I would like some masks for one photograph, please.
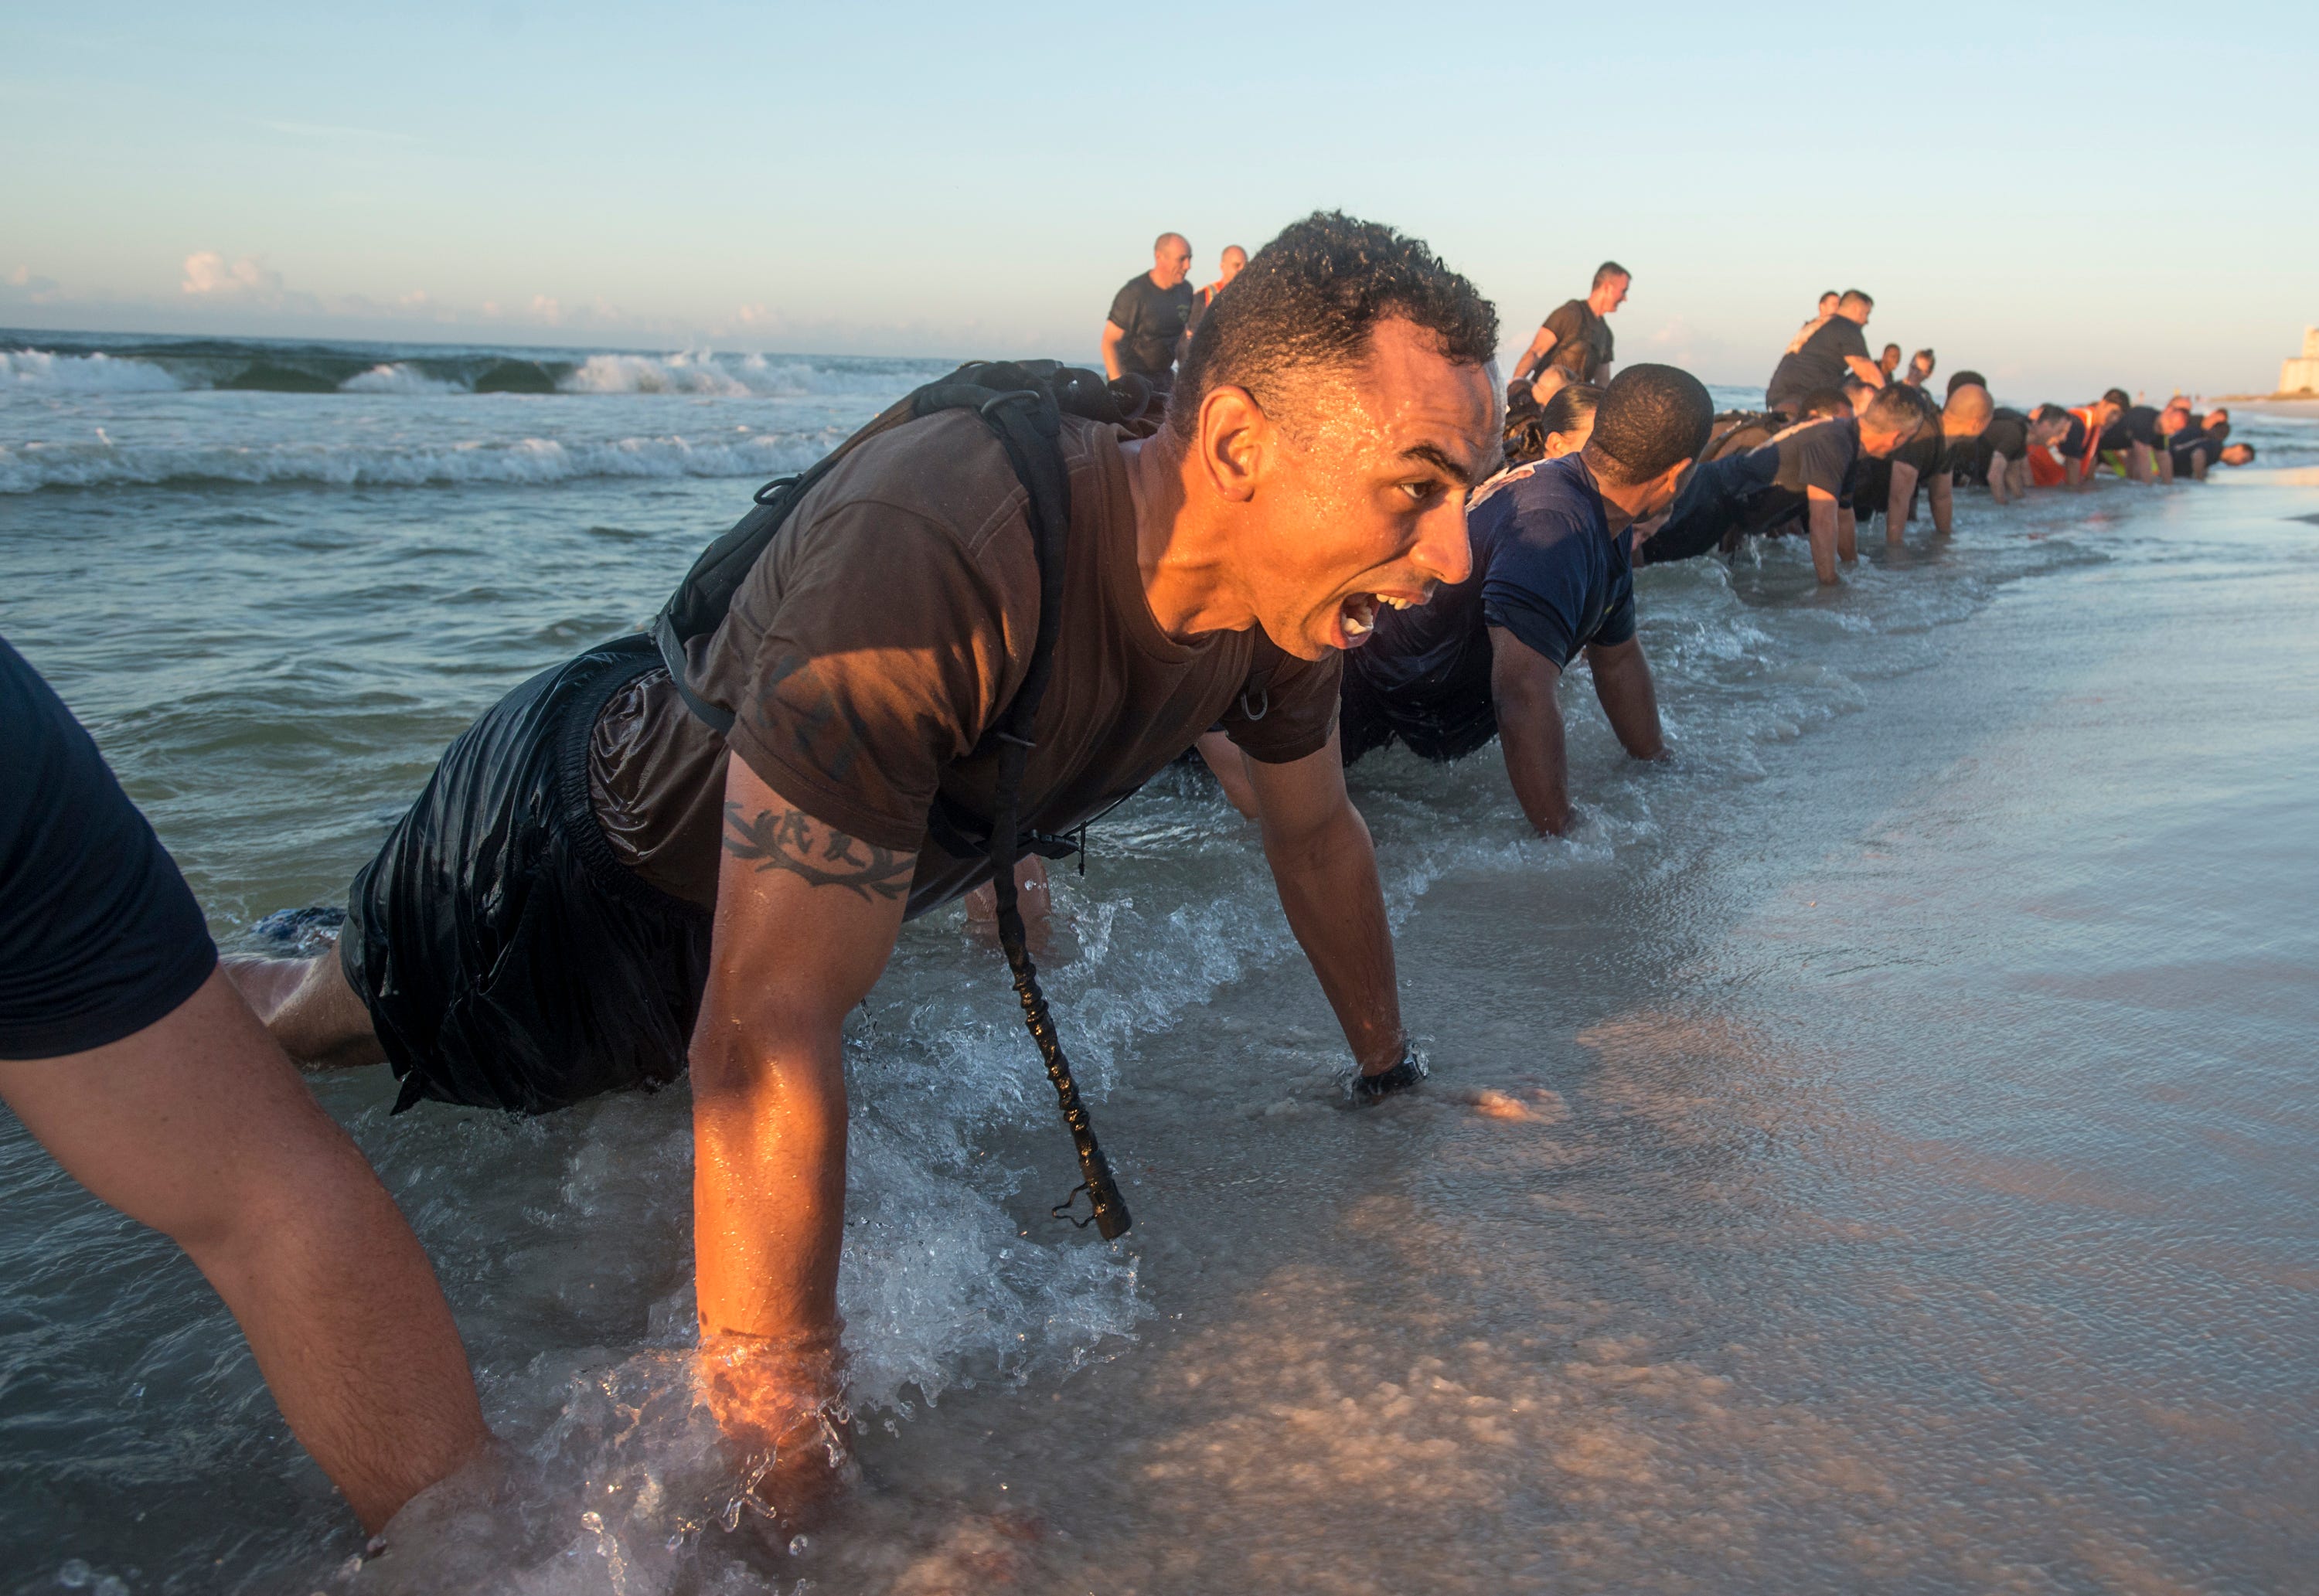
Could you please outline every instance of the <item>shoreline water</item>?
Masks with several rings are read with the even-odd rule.
[[[928,1590],[975,1580],[1029,1589],[1406,1588],[2080,1588],[2168,1578],[2193,1588],[2260,1588],[2308,1548],[2264,1461],[2313,1442],[2299,1265],[2309,1246],[2308,1086],[2278,1066],[2308,1033],[2306,862],[2277,797],[2314,772],[2300,699],[2266,743],[2233,687],[2257,679],[2306,696],[2314,482],[2265,469],[2206,486],[2042,496],[2010,517],[1970,496],[1953,545],[1918,536],[1823,599],[1789,546],[1643,576],[1641,610],[1679,758],[1667,771],[1628,766],[1589,706],[1572,712],[1575,789],[1588,821],[1567,844],[1525,836],[1491,753],[1440,771],[1391,755],[1355,770],[1400,924],[1409,1009],[1438,1069],[1421,1099],[1359,1119],[1334,1108],[1335,1041],[1237,824],[1202,785],[1162,784],[1098,836],[1092,875],[1061,883],[1070,950],[1053,983],[1141,1223],[1118,1256],[1033,1223],[1067,1182],[998,968],[942,915],[914,927],[850,1041],[857,1116],[846,1305],[869,1423],[862,1492],[794,1558],[716,1528],[717,1469],[672,1384],[670,1351],[689,1335],[689,1136],[681,1091],[527,1123],[431,1112],[389,1123],[376,1079],[325,1084],[441,1267],[493,1414],[525,1459],[525,1529],[415,1528],[389,1557],[333,1583],[354,1545],[319,1476],[281,1432],[230,1325],[166,1247],[94,1208],[10,1128],[0,1159],[21,1198],[0,1236],[21,1318],[0,1345],[42,1382],[0,1388],[14,1436],[0,1544],[37,1589],[71,1555],[143,1589],[709,1589]],[[234,944],[266,911],[335,894],[465,717],[528,670],[636,621],[732,507],[734,483],[693,479],[554,489],[124,483],[18,498],[2,550],[31,593],[77,591],[80,609],[10,600],[6,627],[82,708]]]

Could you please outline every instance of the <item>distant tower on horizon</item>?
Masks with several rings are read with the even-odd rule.
[[[2305,327],[2301,357],[2284,360],[2278,390],[2281,395],[2319,394],[2319,327]]]

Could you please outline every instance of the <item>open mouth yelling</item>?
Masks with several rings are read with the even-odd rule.
[[[1349,648],[1364,643],[1373,634],[1381,608],[1406,609],[1422,603],[1424,600],[1379,593],[1356,593],[1346,598],[1340,604],[1338,616],[1338,627],[1340,636],[1339,646]]]

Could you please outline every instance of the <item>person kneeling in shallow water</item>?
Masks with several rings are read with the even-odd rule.
[[[420,1247],[358,1149],[313,1097],[223,973],[200,908],[179,871],[70,711],[23,659],[0,640],[0,742],[10,765],[0,789],[0,1099],[69,1174],[103,1202],[177,1241],[233,1312],[284,1420],[373,1532],[410,1498],[479,1455],[489,1440],[456,1327]],[[37,1381],[53,1349],[12,1352],[10,1376]]]
[[[758,1489],[785,1512],[832,1485],[844,1464],[838,1293],[848,1124],[841,1026],[883,970],[903,921],[956,897],[989,874],[988,854],[952,855],[928,831],[937,800],[989,816],[1000,756],[980,746],[1029,668],[1041,585],[1022,487],[999,440],[972,410],[943,410],[863,438],[804,495],[744,579],[721,627],[689,646],[689,690],[735,717],[725,736],[695,714],[648,642],[609,644],[516,690],[452,745],[420,801],[356,881],[338,956],[244,972],[278,1037],[305,1059],[390,1061],[410,1103],[428,1098],[543,1112],[604,1092],[692,1078],[697,1284],[703,1386],[732,1447],[772,1465]],[[1250,759],[1267,862],[1370,1094],[1415,1081],[1370,834],[1347,796],[1334,730],[1340,651],[1367,641],[1381,609],[1416,604],[1469,573],[1464,500],[1498,448],[1493,307],[1416,240],[1339,214],[1315,214],[1262,248],[1200,322],[1156,436],[1063,417],[1071,548],[1051,664],[1019,792],[1026,826],[1060,835],[1139,787],[1219,722]]]
[[[1423,609],[1381,617],[1375,643],[1346,661],[1341,732],[1348,762],[1397,738],[1425,759],[1453,761],[1501,736],[1509,777],[1524,814],[1540,833],[1560,835],[1571,824],[1559,681],[1583,649],[1602,705],[1623,747],[1637,759],[1658,759],[1665,753],[1650,672],[1638,638],[1626,529],[1670,503],[1686,467],[1705,445],[1714,408],[1703,384],[1675,367],[1638,364],[1621,372],[1602,392],[1587,440],[1573,454],[1507,470],[1475,491],[1467,508],[1474,570]]]

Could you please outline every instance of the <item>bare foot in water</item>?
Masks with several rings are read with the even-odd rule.
[[[347,979],[335,946],[313,958],[284,960],[238,955],[221,959],[221,967],[258,1018],[293,1061],[309,1069],[360,1067],[386,1061],[384,1052],[376,1041],[367,1009]]]

